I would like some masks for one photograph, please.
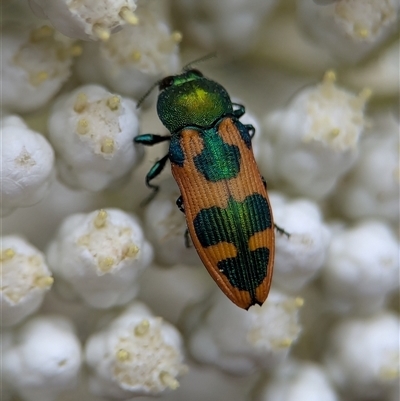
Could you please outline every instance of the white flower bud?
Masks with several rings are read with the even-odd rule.
[[[330,53],[342,60],[350,62],[357,62],[369,53],[395,32],[398,25],[398,14],[400,7],[398,0],[350,0],[333,2],[327,5],[321,5],[309,0],[297,0],[297,8],[300,21],[304,27],[322,47],[328,47]]]
[[[299,308],[304,304],[302,298],[291,298],[273,289],[266,302],[261,306],[254,306],[247,311],[239,308],[235,305],[221,292],[217,291],[214,297],[208,303],[202,302],[192,309],[186,323],[189,335],[188,346],[193,357],[200,362],[214,365],[225,371],[233,374],[246,375],[251,373],[260,368],[265,369],[270,369],[287,357],[291,346],[297,339],[301,329],[298,323]],[[197,316],[197,320],[192,318]]]
[[[10,384],[13,389],[26,401],[55,401],[59,394],[76,386],[81,363],[81,349],[79,341],[75,334],[72,324],[64,317],[53,315],[48,316],[39,316],[31,319],[11,333],[12,342],[8,347],[3,349],[2,356],[2,371],[5,382]]]
[[[177,207],[176,201],[180,195],[179,189],[173,179],[171,178],[161,183],[161,188],[156,197],[150,202],[145,211],[145,219],[146,234],[154,246],[156,258],[159,263],[167,265],[185,264],[192,265],[200,265],[202,264],[194,248],[190,238],[185,238],[185,234],[187,227],[185,216]],[[186,243],[187,239],[190,242]]]
[[[315,277],[322,267],[325,260],[328,249],[330,238],[330,231],[324,223],[319,209],[316,203],[305,199],[298,199],[290,202],[275,193],[271,192],[270,197],[275,224],[290,235],[275,230],[276,247],[273,282],[281,288],[291,292],[297,291],[303,287]]]
[[[55,28],[67,36],[78,39],[87,40],[101,40],[105,41],[109,39],[111,33],[127,23],[130,24],[137,24],[138,19],[134,12],[136,8],[136,0],[86,0],[83,2],[75,2],[68,0],[29,0],[30,5],[37,16],[44,18],[48,18]]]
[[[339,397],[332,386],[323,367],[313,363],[288,360],[278,367],[273,373],[270,379],[258,389],[258,393],[254,401],[339,401]]]
[[[99,396],[126,399],[134,396],[143,395],[159,394],[168,389],[174,390],[180,386],[177,377],[185,373],[187,369],[183,363],[182,339],[178,331],[171,325],[160,318],[153,316],[149,309],[140,303],[134,303],[129,306],[104,329],[90,336],[86,344],[85,354],[87,363],[92,371],[89,381],[90,392]]]
[[[281,189],[293,194],[298,194],[317,199],[321,199],[327,196],[333,189],[339,177],[349,170],[356,160],[359,138],[365,126],[364,108],[366,100],[371,93],[367,90],[362,92],[357,96],[335,86],[335,74],[331,71],[326,73],[322,83],[316,87],[307,88],[298,93],[286,109],[273,112],[265,119],[263,136],[259,141],[259,165],[261,172],[269,183],[279,184]]]
[[[352,219],[377,217],[386,219],[391,223],[398,225],[400,212],[399,207],[400,178],[399,157],[400,124],[393,115],[386,113],[379,116],[372,121],[372,126],[360,143],[360,156],[355,166],[339,184],[334,194],[334,204],[339,212]]]
[[[388,295],[399,287],[399,242],[388,226],[379,221],[368,220],[360,223],[352,229],[334,231],[325,266],[322,272],[322,276],[326,299],[338,313],[371,313],[382,309]]]
[[[137,10],[138,24],[127,26],[119,32],[111,36],[107,42],[87,43],[83,45],[83,54],[78,61],[77,66],[78,75],[85,82],[100,82],[123,94],[139,99],[148,91],[151,86],[161,78],[177,72],[179,65],[178,45],[182,38],[180,32],[172,31],[166,16],[161,12],[162,2],[147,0]],[[97,65],[96,70],[93,74],[93,64]]]
[[[2,96],[2,107],[13,112],[30,112],[38,109],[49,101],[71,74],[72,57],[79,55],[81,50],[79,46],[73,44],[71,40],[54,31],[50,26],[42,26],[38,28],[21,26],[17,23],[10,23],[2,28],[1,80]]]
[[[136,103],[129,99],[112,94],[102,87],[93,85],[88,85],[76,89],[72,93],[65,95],[58,99],[53,108],[49,121],[49,138],[59,155],[57,162],[58,171],[62,180],[71,186],[95,191],[99,191],[126,180],[129,176],[133,167],[140,159],[142,155],[142,149],[133,145],[133,138],[139,133],[139,124]]]
[[[332,332],[325,359],[325,366],[332,380],[342,391],[353,399],[383,399],[387,393],[395,390],[399,383],[400,361],[399,357],[400,325],[398,315],[383,313],[367,319],[351,319],[340,322]]]
[[[179,0],[176,7],[181,16],[180,21],[184,28],[184,34],[208,51],[214,51],[217,49],[232,54],[240,54],[247,53],[253,46],[256,40],[259,29],[262,25],[265,18],[273,9],[277,2],[276,0],[236,0],[233,2],[229,0],[221,0],[217,1],[209,0],[198,1],[184,0]]]
[[[0,257],[1,275],[1,289],[0,293],[1,315],[1,326],[10,326],[20,322],[29,315],[35,312],[40,306],[43,300],[45,293],[49,290],[53,283],[53,279],[49,270],[44,260],[43,254],[21,237],[15,236],[6,236],[1,238],[1,253]]]
[[[140,272],[152,262],[152,247],[144,238],[137,218],[120,210],[114,209],[106,209],[86,214],[78,214],[67,217],[62,224],[55,238],[49,246],[47,253],[48,262],[54,273],[70,285],[69,292],[80,296],[90,305],[97,308],[106,308],[127,303],[135,297],[138,290],[136,281]]]
[[[33,131],[26,126],[22,119],[16,116],[7,116],[0,121],[2,134],[1,143],[2,174],[0,175],[1,195],[1,202],[0,215],[6,215],[20,207],[27,207],[36,204],[46,195],[54,177],[54,151],[44,136],[38,133]]]

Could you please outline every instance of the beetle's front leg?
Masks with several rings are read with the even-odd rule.
[[[237,107],[237,109],[233,110],[233,115],[237,118],[238,118],[242,117],[245,113],[245,107],[243,105],[236,103],[232,103],[233,105]]]
[[[137,135],[134,139],[134,143],[139,143],[145,146],[151,146],[171,139],[171,136],[164,136],[153,134],[143,134],[138,136]]]

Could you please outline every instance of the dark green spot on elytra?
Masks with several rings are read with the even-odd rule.
[[[185,157],[180,141],[180,137],[177,135],[173,135],[171,138],[169,150],[169,154],[171,162],[178,165],[178,166],[183,167],[185,159]]]
[[[235,178],[240,173],[240,160],[241,158],[239,149],[236,145],[232,145],[225,143],[215,128],[204,130],[201,136],[204,148],[200,154],[194,157],[194,163],[199,172],[209,181],[216,182],[222,180]]]
[[[240,290],[248,291],[255,299],[255,290],[266,277],[270,251],[266,248],[261,248],[251,251],[249,247],[249,240],[255,234],[271,227],[271,215],[269,205],[266,199],[261,194],[254,194],[245,198],[244,202],[238,202],[231,197],[226,208],[221,208],[216,206],[200,211],[193,221],[196,235],[204,248],[223,242],[231,243],[236,247],[237,253],[236,257],[219,261],[217,265],[221,272],[225,275],[232,286]]]

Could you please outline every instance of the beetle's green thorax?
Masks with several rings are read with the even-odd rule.
[[[168,86],[162,89],[158,98],[157,109],[159,117],[162,122],[170,132],[174,132],[187,126],[197,126],[205,128],[211,126],[218,118],[233,112],[231,99],[225,89],[220,85],[202,76],[196,71],[191,70],[173,77],[169,77],[170,81],[167,81]]]

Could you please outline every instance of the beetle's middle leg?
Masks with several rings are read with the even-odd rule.
[[[169,154],[167,154],[155,163],[150,170],[146,176],[146,185],[154,191],[147,197],[143,203],[146,204],[152,200],[154,198],[158,191],[160,187],[157,185],[151,184],[150,181],[151,181],[155,178],[161,173],[165,166],[167,161],[169,160]]]
[[[176,201],[176,204],[179,209],[182,213],[185,213],[185,211],[182,196],[179,196]],[[190,248],[191,247],[191,243],[190,239],[189,232],[188,228],[186,228],[184,236],[185,240],[185,244],[186,248]]]
[[[285,231],[285,230],[274,223],[274,226],[277,231],[282,235],[286,235],[289,239],[290,235],[288,232]],[[266,190],[267,188],[267,183],[264,177],[262,175],[261,177],[262,181],[265,188]]]

